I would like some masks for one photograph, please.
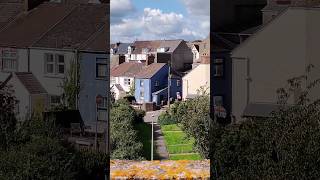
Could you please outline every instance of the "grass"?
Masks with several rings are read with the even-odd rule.
[[[163,133],[167,149],[169,153],[169,159],[172,160],[198,160],[202,159],[199,154],[194,151],[193,147],[194,139],[192,138],[188,139],[187,136],[176,123],[171,125],[167,125],[161,126],[162,133]]]
[[[200,155],[197,153],[193,154],[170,154],[170,158],[168,159],[173,160],[200,160],[202,159]]]
[[[161,127],[162,131],[181,131],[181,129],[175,124],[171,124],[173,125],[165,125]]]
[[[187,137],[185,133],[181,131],[162,131],[167,145],[184,144],[191,144],[194,142],[191,140],[187,139]]]
[[[170,154],[186,153],[190,153],[194,152],[193,148],[193,144],[185,144],[183,145],[169,145],[167,146],[167,150],[168,150]]]
[[[138,138],[143,145],[143,157],[147,160],[151,160],[150,156],[151,154],[151,133],[152,129],[151,124],[148,124],[144,122],[140,122],[135,124],[135,128],[137,131]],[[154,146],[154,159],[158,158],[157,157],[156,150],[156,146]]]

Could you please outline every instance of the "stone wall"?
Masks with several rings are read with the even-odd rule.
[[[110,165],[111,179],[115,180],[116,179],[166,179],[199,179],[210,180],[210,161],[208,160],[195,161],[187,160],[169,161],[171,160],[163,161],[135,161],[115,160],[111,160]]]

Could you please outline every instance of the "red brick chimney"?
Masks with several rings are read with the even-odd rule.
[[[155,57],[156,56],[152,54],[148,54],[147,57],[146,62],[146,66],[151,64],[154,63]]]

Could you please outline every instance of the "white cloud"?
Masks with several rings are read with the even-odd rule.
[[[184,4],[186,7],[189,14],[193,16],[210,16],[210,0],[181,0]]]
[[[209,28],[210,24],[208,18],[201,21],[197,18],[193,18],[185,17],[181,14],[173,12],[165,13],[162,10],[158,9],[145,8],[142,14],[136,17],[122,18],[117,23],[111,24],[111,40],[113,43],[118,41],[125,42],[132,42],[137,39],[141,40],[164,39],[182,39],[189,40],[202,39],[206,37],[209,32]]]
[[[135,11],[135,9],[131,0],[111,0],[110,10],[111,18],[111,24],[120,23],[122,20],[122,18],[126,17],[126,16]]]
[[[159,9],[155,9],[145,8],[144,10],[144,14],[142,19],[144,23],[145,29],[146,30],[151,33],[154,33],[159,35],[163,35],[175,33],[179,33],[182,31],[183,15],[181,14],[177,14],[172,12],[170,13],[164,13],[160,10]]]

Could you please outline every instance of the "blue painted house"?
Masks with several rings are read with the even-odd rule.
[[[142,104],[143,103],[148,103],[153,102],[157,105],[161,105],[161,102],[166,102],[168,98],[168,78],[169,66],[164,63],[154,63],[144,67],[137,75],[135,81],[135,97],[137,102]],[[172,74],[170,80],[170,99],[174,100],[182,96],[182,90],[181,77],[175,74]]]
[[[89,127],[89,130],[94,131],[95,127],[96,120],[98,119],[99,124],[98,131],[100,130],[102,131],[98,133],[103,133],[103,129],[107,127],[101,124],[108,122],[108,97],[110,85],[109,80],[109,58],[109,52],[107,52],[107,48],[109,47],[105,38],[108,37],[107,33],[106,28],[96,34],[94,38],[87,42],[81,49],[82,49],[79,53],[80,77],[80,90],[78,102],[78,108],[85,125]],[[97,105],[96,100],[96,96],[101,96],[102,100],[100,104]]]

